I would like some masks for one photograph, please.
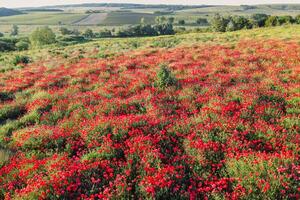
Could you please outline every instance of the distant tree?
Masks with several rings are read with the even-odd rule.
[[[4,34],[0,32],[0,37],[4,37]]]
[[[19,33],[19,27],[17,25],[13,25],[12,28],[10,35],[13,36],[17,36]]]
[[[72,31],[72,35],[79,36],[80,34],[80,33],[77,29],[73,29]]]
[[[196,21],[196,23],[199,25],[203,25],[201,26],[206,25],[208,24],[208,20],[205,18],[198,18]]]
[[[35,46],[40,46],[45,45],[52,44],[56,42],[56,36],[54,32],[48,27],[44,27],[40,28],[37,28],[30,36],[31,45],[32,43]]]
[[[99,32],[99,37],[104,38],[108,37],[112,37],[112,32],[109,30],[105,29],[105,30]]]
[[[253,14],[250,18],[250,19],[252,23],[253,27],[264,27],[267,19],[268,19],[269,16],[265,14],[261,14],[257,13],[259,14]]]
[[[265,26],[268,27],[274,26],[278,25],[278,17],[276,16],[269,16],[265,23]]]
[[[83,35],[85,36],[83,37],[89,38],[93,38],[94,36],[94,34],[92,30],[90,29],[86,29]]]
[[[294,20],[292,16],[280,16],[276,19],[279,19],[277,21],[277,25],[290,24],[294,23]]]
[[[72,34],[72,31],[71,31],[64,27],[60,27],[59,31],[60,31],[62,35],[67,35]]]
[[[163,16],[159,16],[155,18],[155,22],[158,24],[163,23],[165,23],[167,19],[165,19],[167,18]]]
[[[159,24],[161,25],[156,25],[154,28],[158,36],[159,35],[173,35],[175,32],[172,24]]]
[[[161,17],[160,18],[160,23],[165,23],[167,19],[165,19],[167,18],[163,16]]]
[[[296,16],[294,20],[296,22],[294,23],[300,24],[300,14]]]
[[[229,32],[236,31],[237,29],[238,31],[237,26],[233,20],[230,20],[228,24],[227,23],[226,31]]]
[[[211,20],[210,22],[212,30],[218,32],[225,32],[226,30],[226,28],[229,22],[229,20],[218,14],[216,14]]]
[[[180,25],[185,25],[185,20],[179,20],[178,23]]]
[[[245,29],[249,29],[252,28],[252,24],[250,23],[249,19],[243,16],[235,16],[233,17],[232,18],[233,22],[235,23],[236,29],[237,30]]]
[[[168,23],[173,24],[175,20],[175,18],[173,17],[169,17],[168,19]]]

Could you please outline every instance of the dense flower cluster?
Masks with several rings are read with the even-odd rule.
[[[300,199],[299,124],[299,104],[300,44],[294,41],[264,40],[256,41],[244,40],[234,45],[199,45],[169,49],[159,49],[140,51],[105,59],[83,58],[77,63],[52,67],[39,63],[30,64],[21,69],[0,73],[0,147],[10,152],[10,159],[3,162],[0,171],[0,198],[9,199],[185,199]],[[160,67],[163,63],[178,82],[176,86],[167,84],[158,88],[157,81]]]

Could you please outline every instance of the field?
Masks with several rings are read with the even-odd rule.
[[[0,171],[0,199],[228,199],[299,199],[300,164],[299,160],[300,68],[300,26],[290,25],[282,27],[246,30],[229,33],[217,33],[187,34],[171,36],[122,39],[103,39],[85,44],[64,47],[50,46],[46,48],[20,52],[0,54]],[[30,64],[11,65],[16,55],[27,55],[33,60]]]
[[[93,26],[97,25],[101,29],[114,26],[116,28],[129,25],[140,24],[141,18],[145,18],[145,23],[154,23],[157,16],[174,17],[176,27],[179,20],[185,20],[186,22],[185,27],[196,26],[196,20],[199,18],[203,18],[210,19],[214,14],[219,13],[223,15],[244,15],[248,16],[255,13],[263,13],[271,15],[288,15],[295,16],[299,14],[300,8],[299,4],[275,5],[258,5],[253,7],[237,6],[207,6],[200,8],[187,7],[187,8],[162,7],[157,6],[152,8],[148,6],[136,7],[124,4],[118,5],[110,5],[106,6],[94,4],[81,4],[83,5],[71,6],[67,6],[45,7],[43,12],[25,11],[25,14],[0,17],[0,32],[9,33],[11,26],[14,24],[23,26],[22,31],[23,35],[27,35],[38,26],[42,26],[47,25],[51,27],[62,26],[67,26],[73,29],[80,29],[90,28],[88,26]],[[61,9],[63,12],[47,12],[47,9]],[[89,10],[96,11],[102,13],[85,13]]]
[[[63,24],[67,24],[67,25],[79,20],[87,16],[87,14],[79,13],[74,13],[54,12],[31,12],[26,14],[25,14],[6,17],[0,17],[0,24],[6,25],[7,24],[28,25],[58,25],[60,21]]]

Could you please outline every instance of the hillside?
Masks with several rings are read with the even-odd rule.
[[[18,53],[6,53],[0,55],[0,128],[0,199],[250,199],[299,199],[299,158],[300,58],[300,26],[289,26],[257,29],[225,33],[188,34],[159,37],[119,39],[103,39],[85,44],[66,47],[51,46]],[[12,64],[17,55],[29,56],[31,63]]]
[[[1,9],[0,7],[0,17],[6,16],[10,16],[23,14],[21,11],[10,9],[2,7]]]

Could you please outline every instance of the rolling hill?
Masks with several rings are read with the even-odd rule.
[[[0,17],[5,16],[10,16],[23,14],[22,12],[17,10],[5,8],[3,7],[1,8],[0,9]]]

